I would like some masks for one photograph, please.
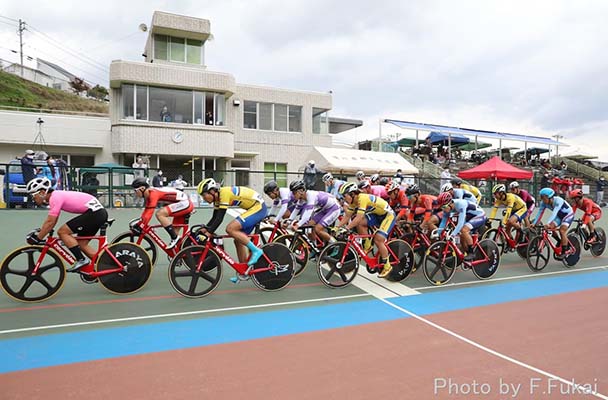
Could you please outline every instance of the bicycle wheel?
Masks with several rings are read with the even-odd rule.
[[[540,271],[545,268],[549,261],[550,253],[550,247],[546,244],[541,236],[534,236],[530,241],[527,248],[526,253],[526,261],[528,266],[532,271],[536,272]]]
[[[444,241],[437,241],[430,246],[426,253],[424,263],[423,273],[428,282],[435,286],[439,286],[449,282],[454,275],[458,261],[456,255],[452,249],[448,248],[448,243]]]
[[[268,243],[271,242],[270,240],[273,230],[274,232],[274,227],[265,227],[260,229],[258,233],[259,233],[261,242],[263,245]],[[273,238],[273,242],[277,236],[275,234],[275,238]],[[277,234],[280,235],[280,232],[277,231]]]
[[[124,271],[98,276],[99,281],[104,288],[113,293],[118,294],[128,294],[136,292],[142,288],[150,278],[152,269],[152,264],[148,253],[140,246],[134,243],[122,242],[111,244],[104,249],[97,259],[96,270],[99,273],[121,267],[116,263],[115,258],[123,265]]]
[[[595,229],[597,237],[597,241],[593,244],[592,245],[590,249],[591,254],[595,257],[598,257],[602,255],[606,247],[606,236],[605,232],[602,228],[596,227]]]
[[[530,232],[532,231],[523,232],[524,231],[520,232],[520,239],[516,246],[516,251],[520,258],[525,259],[526,259],[527,253],[527,248],[529,243],[531,239],[534,235]]]
[[[205,247],[203,246],[191,246],[183,249],[177,253],[169,265],[168,272],[169,281],[173,289],[185,297],[190,298],[198,298],[203,297],[211,293],[220,283],[222,276],[221,258],[212,250],[208,251],[202,263],[201,269],[197,272],[198,265]]]
[[[292,253],[294,257],[295,263],[294,268],[295,266],[294,277],[300,275],[304,270],[308,262],[309,258],[309,252],[308,245],[300,238],[293,240],[294,236],[293,234],[285,234],[275,238],[273,242],[284,244],[286,246],[287,246]]]
[[[269,259],[271,264],[269,265],[265,257],[261,257],[254,266],[255,269],[265,268],[270,266],[271,269],[255,273],[251,275],[252,282],[259,288],[266,291],[273,291],[281,289],[290,283],[294,276],[294,267],[295,261],[292,253],[287,246],[275,242],[271,242],[261,247],[265,255]]]
[[[157,255],[158,251],[156,246],[152,239],[147,236],[143,236],[143,239],[139,245],[148,253],[153,266],[155,264],[157,259]],[[139,240],[139,236],[130,231],[128,231],[120,234],[113,239],[111,243],[128,242],[137,244]]]
[[[571,246],[575,249],[574,253],[562,259],[563,264],[567,267],[571,267],[577,264],[580,259],[581,251],[581,247],[580,242],[577,235],[573,234],[568,236],[568,240]]]
[[[64,265],[61,259],[53,250],[49,249],[42,260],[36,276],[31,274],[34,269],[43,249],[43,246],[27,246],[14,250],[11,254],[7,255],[0,266],[0,284],[7,295],[13,299],[25,302],[33,302],[42,301],[50,298],[58,292],[64,284],[65,276],[65,270]]]
[[[342,241],[338,241],[326,246],[319,255],[317,263],[317,273],[321,282],[325,285],[332,288],[338,288],[345,287],[353,281],[357,274],[359,266],[359,259],[355,250],[351,247],[348,248],[348,252],[345,254],[347,243]]]
[[[498,270],[500,262],[500,250],[496,243],[489,239],[482,239],[477,245],[474,250],[475,260],[484,260],[481,262],[476,262],[472,268],[474,274],[478,279],[483,280],[491,278]]]
[[[414,265],[411,272],[415,272],[419,268],[420,268],[424,260],[426,250],[423,246],[422,239],[418,243],[414,243],[415,237],[414,233],[408,233],[403,235],[401,239],[405,241],[412,247],[415,257]]]
[[[481,235],[482,240],[487,239],[492,240],[498,247],[500,251],[500,254],[504,254],[507,247],[507,244],[505,239],[503,235],[499,234],[499,232],[497,228],[492,228],[487,230],[486,230],[483,235],[482,237]]]
[[[409,277],[413,269],[414,261],[414,255],[411,246],[405,241],[398,239],[393,239],[387,243],[387,247],[389,250],[389,261],[393,267],[392,271],[388,274],[388,279],[392,281],[402,281]]]

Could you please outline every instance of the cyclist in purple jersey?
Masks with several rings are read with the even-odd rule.
[[[290,184],[290,188],[296,200],[296,206],[291,218],[295,221],[292,225],[293,229],[311,223],[314,225],[314,231],[325,243],[336,240],[327,232],[327,228],[333,224],[340,214],[340,207],[336,199],[330,194],[326,192],[320,192],[306,189],[303,181],[295,181]],[[297,216],[299,218],[296,222]]]
[[[269,181],[264,186],[264,191],[273,201],[272,206],[268,213],[269,217],[269,222],[274,223],[277,221],[281,221],[282,218],[288,218],[295,207],[295,199],[293,193],[287,188],[279,188],[278,184],[274,181]]]
[[[78,239],[78,237],[94,236],[102,225],[108,220],[107,212],[98,200],[90,194],[80,192],[53,190],[51,182],[48,178],[35,178],[28,183],[27,188],[28,193],[32,196],[35,203],[40,206],[48,204],[50,208],[47,218],[39,231],[31,232],[26,238],[28,243],[34,245],[41,245],[45,243],[44,239],[55,226],[62,211],[80,215],[68,221],[58,229],[57,234],[74,256],[77,262],[67,272],[76,272],[83,267],[89,264],[96,251],[88,245],[89,239]]]
[[[527,212],[524,217],[524,223],[527,229],[531,227],[530,217],[532,213],[535,208],[535,199],[527,190],[521,189],[519,183],[516,181],[514,181],[509,184],[509,188],[511,192],[520,197],[526,204],[527,208]]]

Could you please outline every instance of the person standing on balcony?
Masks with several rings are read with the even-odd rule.
[[[608,183],[605,179],[604,176],[600,176],[598,180],[596,182],[597,188],[596,186],[597,191],[596,196],[596,203],[601,207],[603,202],[604,194],[604,189],[608,184]]]

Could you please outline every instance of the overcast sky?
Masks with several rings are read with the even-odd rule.
[[[608,146],[599,146],[608,129],[608,1],[382,1],[378,2],[310,0],[305,1],[229,0],[118,1],[108,0],[104,2],[0,0],[0,16],[25,20],[30,30],[24,33],[24,54],[55,62],[90,81],[107,85],[109,63],[115,59],[141,61],[146,34],[137,30],[141,22],[149,25],[154,9],[208,19],[215,39],[206,45],[206,63],[209,69],[232,74],[239,83],[334,93],[332,116],[362,119],[365,125],[353,132],[338,135],[341,139],[351,141],[378,136],[378,119],[387,118],[544,136],[560,133],[573,148],[597,154],[608,162]],[[17,62],[18,37],[10,20],[0,17],[0,58]],[[70,54],[58,49],[49,38],[74,51]],[[398,132],[397,128],[384,124],[383,135]],[[402,136],[413,136],[412,131],[401,131]]]

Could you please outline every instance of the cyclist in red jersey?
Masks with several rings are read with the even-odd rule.
[[[423,214],[421,227],[430,231],[435,230],[442,216],[441,210],[435,210],[437,202],[436,196],[421,194],[419,187],[415,184],[413,184],[406,190],[406,194],[410,203],[410,210],[407,221],[412,222],[416,219],[420,219]]]
[[[137,197],[143,197],[145,201],[145,207],[141,217],[139,224],[147,225],[151,219],[155,209],[159,203],[168,203],[167,205],[158,209],[155,214],[157,219],[171,237],[171,241],[166,249],[172,249],[179,242],[179,238],[173,226],[173,222],[180,224],[185,223],[185,218],[192,212],[194,205],[185,193],[174,188],[164,187],[160,188],[150,187],[147,178],[142,177],[138,177],[131,183],[134,189]]]
[[[389,205],[397,214],[396,220],[406,219],[407,216],[410,210],[409,201],[404,189],[402,189],[400,184],[395,180],[394,180],[386,185],[386,192],[388,193],[389,201]]]
[[[594,222],[600,219],[602,215],[601,208],[589,198],[585,198],[581,189],[575,189],[569,192],[569,196],[572,200],[572,204],[573,214],[579,208],[584,211],[583,223],[587,226],[590,233],[587,243],[593,243],[598,239],[595,231]]]
[[[47,218],[39,230],[31,232],[26,238],[27,243],[34,245],[41,245],[45,243],[44,237],[53,229],[57,222],[61,211],[80,215],[68,221],[58,229],[57,234],[76,259],[74,266],[66,271],[75,272],[92,262],[88,257],[93,257],[97,252],[88,245],[89,239],[78,239],[78,237],[94,236],[102,225],[107,221],[108,215],[102,204],[96,198],[89,194],[80,192],[53,190],[51,182],[48,178],[35,178],[28,183],[27,190],[37,205],[48,204],[50,208]]]

